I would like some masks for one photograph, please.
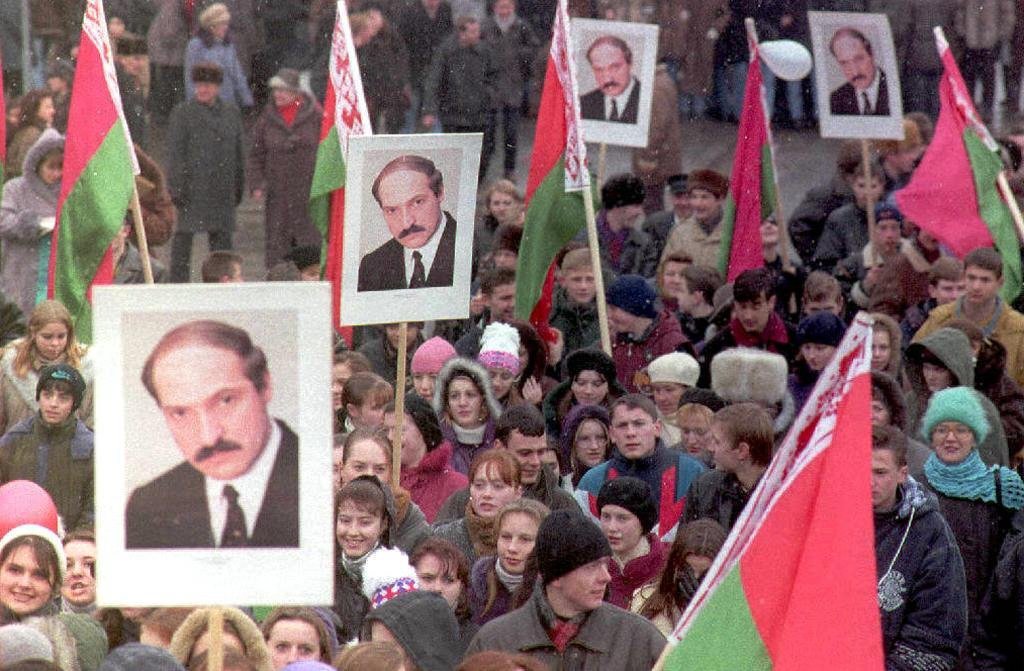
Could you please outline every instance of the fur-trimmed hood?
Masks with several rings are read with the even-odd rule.
[[[781,355],[754,348],[739,347],[725,350],[716,355],[711,362],[711,386],[713,391],[724,400],[730,403],[751,402],[767,405],[777,404],[784,401],[787,395],[788,365],[786,359]]]
[[[222,608],[225,622],[229,622],[240,635],[246,658],[250,660],[258,671],[273,671],[270,655],[262,634],[255,622],[239,609],[230,607]],[[174,633],[168,650],[182,665],[186,665],[191,651],[196,642],[208,628],[208,621],[213,608],[201,608],[192,612]]]
[[[467,377],[472,380],[484,395],[490,417],[495,422],[502,413],[502,408],[494,395],[488,371],[481,365],[473,360],[462,357],[456,357],[447,361],[439,371],[435,384],[433,407],[439,418],[445,417],[447,391],[450,384],[455,377]]]
[[[38,166],[45,156],[55,150],[63,150],[65,145],[65,137],[54,129],[46,129],[29,149],[24,158],[22,169],[22,177],[37,193],[51,197],[56,202],[60,187],[60,182],[54,185],[48,185],[43,182],[37,171]]]

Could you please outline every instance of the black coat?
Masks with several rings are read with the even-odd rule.
[[[975,644],[975,668],[979,671],[1024,671],[1024,512],[1018,512],[1015,517],[1012,532],[1004,542],[991,586],[983,604],[982,625],[978,640]]]
[[[443,127],[477,127],[484,129],[488,112],[496,108],[498,100],[497,94],[498,66],[490,43],[482,42],[470,47],[462,47],[454,35],[443,43],[435,53],[424,83],[422,115],[438,115]]]
[[[126,508],[126,545],[128,549],[176,548],[211,548],[215,546],[207,502],[203,474],[185,462],[132,492]],[[248,520],[251,530],[248,547],[299,547],[299,520],[298,437],[285,423],[277,420],[281,433],[281,441],[264,496],[264,502],[254,525]]]
[[[357,291],[377,291],[403,289],[408,288],[405,271],[404,247],[393,238],[365,256],[360,262]],[[425,287],[452,287],[455,254],[456,222],[450,213],[444,212],[445,226],[442,232],[438,248],[430,268],[426,269],[426,282]]]

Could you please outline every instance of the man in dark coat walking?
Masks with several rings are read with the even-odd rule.
[[[242,137],[243,129],[241,115],[237,107],[220,100],[218,93],[223,74],[219,66],[211,63],[201,63],[194,67],[191,76],[195,86],[195,98],[177,105],[171,115],[167,138],[167,159],[169,188],[180,216],[172,244],[171,263],[171,282],[187,282],[189,278],[193,234],[200,232],[208,233],[210,250],[230,250],[232,246],[232,233],[235,226],[235,209],[242,199],[244,184]]]

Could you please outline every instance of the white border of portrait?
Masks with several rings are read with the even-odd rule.
[[[467,318],[469,314],[472,257],[478,171],[482,141],[482,133],[442,134],[357,136],[350,139],[346,170],[349,177],[345,197],[345,221],[340,320],[342,325],[356,325]],[[442,174],[444,193],[441,210],[451,214],[456,223],[452,286],[430,288],[358,291],[359,268],[364,256],[392,239],[371,189],[375,178],[389,161],[403,155],[417,155],[431,159]]]
[[[281,282],[273,283],[143,286],[106,286],[94,288],[94,329],[96,440],[95,464],[97,559],[105,577],[98,580],[98,603],[102,606],[184,606],[275,603],[310,605],[330,603],[333,598],[333,522],[331,469],[330,364],[331,358],[330,285],[322,282]],[[174,326],[198,319],[216,319],[246,330],[267,356],[273,396],[267,411],[283,420],[300,436],[299,469],[299,548],[195,549],[126,549],[126,503],[135,485],[147,482],[182,461],[161,413],[140,380],[144,360],[160,338]],[[287,575],[285,580],[267,578]]]
[[[651,114],[659,30],[659,25],[653,24],[573,18],[570,22],[575,53],[578,89],[581,98],[597,87],[586,53],[592,42],[603,35],[613,35],[625,41],[633,51],[633,72],[639,82],[640,89],[637,122],[633,124],[587,119],[581,117],[585,142],[642,148],[647,146]]]
[[[819,114],[821,137],[828,138],[880,139],[903,140],[903,112],[899,73],[900,69],[896,59],[889,19],[885,14],[808,11],[815,68],[815,83]],[[834,33],[843,26],[855,28],[863,33],[871,43],[876,66],[885,73],[889,106],[889,116],[832,115],[830,105],[831,93],[847,82],[828,46]]]

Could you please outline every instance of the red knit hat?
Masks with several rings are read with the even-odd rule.
[[[411,361],[411,370],[413,375],[422,374],[437,374],[447,361],[457,356],[457,352],[449,342],[438,336],[434,336],[423,343],[415,352]]]

